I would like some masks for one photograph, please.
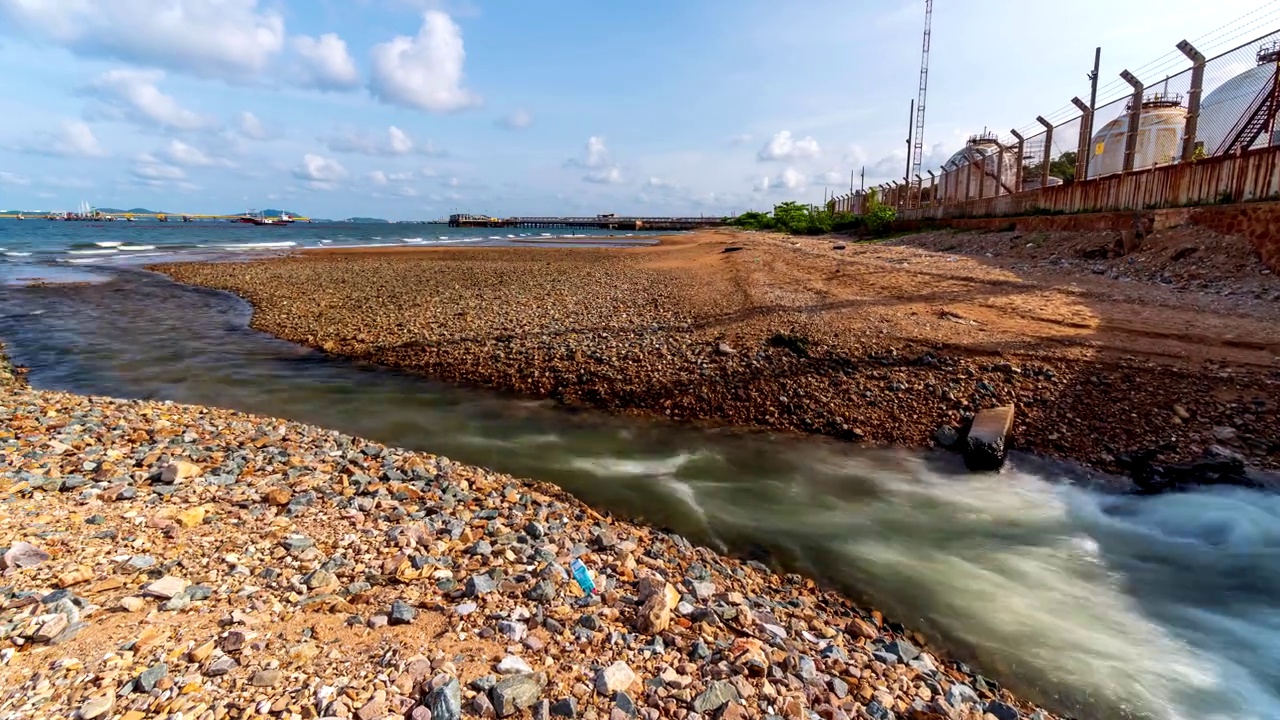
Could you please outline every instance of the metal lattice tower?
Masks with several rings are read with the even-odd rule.
[[[927,87],[931,34],[931,23],[933,0],[925,0],[925,19],[923,35],[919,85],[912,152],[911,169],[908,175],[908,182],[914,185],[914,201],[910,200],[912,193],[908,192],[908,203],[913,205],[919,202],[920,188],[918,183],[914,180],[921,172],[924,138]]]

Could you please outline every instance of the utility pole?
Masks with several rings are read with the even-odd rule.
[[[922,47],[917,106],[915,110],[914,145],[908,149],[909,158],[908,175],[908,207],[914,207],[910,203],[910,176],[918,176],[921,171],[925,124],[928,72],[931,41],[931,22],[933,6],[933,0],[925,0],[925,19],[922,40]],[[917,198],[922,186],[916,184]]]
[[[1079,179],[1087,179],[1089,175],[1089,165],[1093,155],[1094,117],[1096,109],[1097,93],[1100,65],[1101,46],[1095,48],[1095,58],[1092,72],[1087,75],[1091,85],[1089,108],[1087,121],[1088,151],[1083,163],[1084,176]]]
[[[865,191],[865,166],[863,166],[861,170],[860,189],[861,190]]]

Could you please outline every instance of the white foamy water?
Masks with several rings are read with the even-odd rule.
[[[109,255],[118,253],[118,249],[114,247],[108,247],[110,248],[92,249],[85,249],[69,250],[67,254],[78,255]]]
[[[734,537],[760,538],[913,628],[926,629],[982,668],[1040,701],[1091,717],[1173,720],[1260,720],[1280,718],[1280,537],[1280,497],[1248,490],[1210,491],[1154,497],[1109,495],[1042,478],[1013,466],[998,475],[955,475],[907,453],[861,456],[818,448],[795,458],[794,471],[765,483],[719,481],[733,467],[715,467],[716,457],[700,450],[647,459],[597,456],[573,459],[567,465],[609,481],[643,478],[706,525],[713,542]]]
[[[117,246],[117,249],[121,251],[141,251],[156,250],[156,245],[126,245],[122,244]]]
[[[277,242],[256,242],[220,245],[215,247],[219,247],[233,249],[261,249],[286,248],[295,246],[297,243],[293,241],[279,241]]]

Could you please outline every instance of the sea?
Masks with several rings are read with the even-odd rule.
[[[588,229],[518,229],[452,228],[442,223],[320,223],[298,222],[285,226],[263,226],[221,221],[167,222],[148,220],[102,222],[0,218],[0,283],[63,282],[93,281],[104,276],[95,269],[188,260],[210,260],[283,253],[309,248],[323,248],[541,245],[546,246],[578,246],[584,241],[603,246],[623,246],[653,243],[657,237],[671,232],[628,232]]]

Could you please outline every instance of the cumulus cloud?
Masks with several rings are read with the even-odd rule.
[[[142,124],[149,124],[171,129],[192,130],[208,126],[211,120],[192,111],[185,109],[172,97],[163,93],[155,84],[164,79],[164,72],[156,70],[115,69],[100,76],[84,90],[104,103],[98,114],[125,119]]]
[[[757,157],[760,161],[773,161],[788,162],[801,159],[814,158],[820,155],[820,148],[816,140],[811,137],[799,139],[794,138],[789,130],[782,130],[775,134],[758,152]]]
[[[0,0],[0,27],[24,38],[44,38],[83,55],[114,58],[145,65],[165,67],[206,77],[247,78],[262,72],[282,49],[285,36],[284,20],[278,12],[258,7],[258,0],[137,0],[111,0],[97,3],[90,0]]]
[[[159,162],[149,157],[142,157],[131,171],[134,177],[141,180],[160,181],[176,181],[186,179],[186,174],[182,169],[175,166]]]
[[[646,183],[647,187],[658,189],[676,189],[680,186],[673,181],[657,177],[650,177]]]
[[[413,154],[436,156],[444,154],[430,141],[420,145],[405,131],[395,126],[390,126],[384,134],[380,135],[354,131],[346,131],[325,139],[327,147],[334,152],[351,153],[375,156],[403,156]]]
[[[380,186],[386,186],[389,182],[387,174],[380,170],[370,171],[366,176],[371,183]]]
[[[228,167],[233,164],[225,159],[208,156],[204,151],[174,138],[165,149],[164,153],[167,159],[174,164],[183,166],[196,167],[219,166]]]
[[[255,140],[263,140],[268,137],[268,133],[259,118],[251,112],[245,111],[240,114],[237,120],[237,128],[240,134],[247,138]]]
[[[622,182],[622,175],[620,169],[615,163],[603,137],[591,135],[586,144],[583,158],[572,158],[566,162],[566,167],[579,167],[589,170],[583,177],[583,181],[600,184],[614,184]]]
[[[802,190],[807,186],[805,175],[792,167],[787,167],[774,177],[766,176],[761,178],[754,187],[755,192],[794,191]]]
[[[0,185],[19,186],[29,185],[31,181],[27,177],[16,173],[4,171],[0,171]]]
[[[357,87],[360,83],[360,78],[353,59],[348,52],[346,43],[336,33],[326,33],[317,38],[303,35],[291,38],[291,45],[296,58],[299,81],[302,85],[324,90],[347,90]]]
[[[345,179],[349,173],[338,161],[310,153],[304,155],[302,164],[293,170],[294,176],[308,182],[311,187],[319,189],[332,189],[338,181]]]
[[[371,53],[370,91],[379,99],[387,103],[434,112],[456,111],[476,106],[481,102],[479,96],[462,87],[465,52],[460,28],[446,13],[433,10],[424,13],[424,21],[416,37],[398,36],[387,42],[375,45]]]
[[[533,123],[533,117],[529,112],[523,109],[518,109],[499,119],[499,124],[504,127],[511,130],[521,130],[530,127]]]
[[[68,120],[62,123],[58,131],[41,135],[32,143],[16,148],[21,151],[32,154],[80,158],[98,158],[105,157],[109,154],[101,145],[89,126],[85,122]]]

